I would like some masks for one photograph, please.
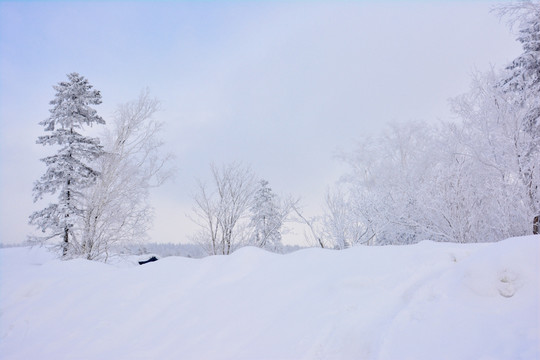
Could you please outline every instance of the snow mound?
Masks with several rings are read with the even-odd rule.
[[[59,261],[42,250],[22,248],[0,250],[0,359],[347,359],[540,359],[540,236],[509,239],[500,243],[467,245],[426,242],[408,246],[360,247],[339,251],[316,249],[301,250],[287,255],[277,255],[254,248],[242,248],[230,256],[216,256],[199,259],[169,257],[141,266],[109,265],[81,260]]]

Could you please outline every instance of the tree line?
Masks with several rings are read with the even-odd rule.
[[[469,92],[450,100],[452,109],[458,121],[433,125],[418,122],[392,125],[381,137],[362,139],[355,150],[340,156],[349,166],[349,171],[327,195],[326,207],[321,231],[328,242],[342,249],[357,244],[407,244],[425,240],[448,241],[465,243],[495,241],[514,236],[526,235],[538,230],[540,166],[540,2],[521,2],[498,8],[502,15],[508,15],[513,25],[519,27],[518,41],[522,44],[523,53],[504,69],[474,74]]]
[[[531,233],[540,213],[540,44],[540,2],[520,2],[499,8],[519,29],[518,39],[524,51],[504,69],[474,74],[469,92],[450,100],[452,109],[459,120],[435,125],[418,122],[391,125],[380,137],[360,139],[356,150],[340,155],[350,170],[327,192],[324,212],[320,217],[306,218],[299,209],[297,200],[281,197],[274,193],[266,180],[258,179],[248,166],[236,163],[221,166],[211,165],[212,178],[209,184],[199,181],[191,218],[200,228],[191,239],[202,246],[208,254],[229,254],[240,246],[252,245],[278,252],[282,249],[283,223],[293,220],[307,225],[312,245],[340,249],[356,245],[409,244],[424,240],[449,241],[462,243],[492,241]],[[171,157],[161,153],[162,143],[159,137],[162,124],[153,118],[160,104],[145,91],[136,100],[118,107],[111,124],[99,138],[82,135],[85,128],[106,124],[92,106],[101,104],[101,95],[81,74],[70,73],[67,80],[53,87],[56,91],[49,117],[41,123],[46,134],[38,138],[37,144],[59,146],[56,154],[42,158],[47,170],[34,184],[34,202],[56,194],[56,200],[43,209],[32,214],[29,221],[44,233],[31,241],[42,243],[57,238],[57,248],[63,258],[81,257],[106,261],[112,250],[120,246],[145,240],[152,221],[152,209],[148,201],[149,189],[162,184],[171,174]]]

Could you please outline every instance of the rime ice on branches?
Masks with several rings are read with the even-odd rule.
[[[33,213],[30,217],[30,224],[34,225],[48,235],[35,239],[42,241],[58,237],[62,237],[62,257],[68,256],[74,247],[78,246],[75,230],[78,218],[82,216],[84,211],[81,205],[82,190],[94,184],[100,174],[91,166],[91,162],[103,154],[103,150],[98,139],[85,136],[81,133],[85,126],[91,126],[95,124],[105,124],[105,122],[90,105],[97,105],[101,103],[101,95],[99,91],[93,90],[87,79],[77,73],[69,73],[67,82],[61,82],[54,87],[56,94],[54,99],[50,103],[53,107],[50,111],[50,117],[39,123],[48,134],[38,137],[37,143],[44,145],[54,145],[59,147],[57,154],[40,159],[47,165],[47,170],[35,184],[33,189],[34,201],[42,199],[45,194],[58,194],[57,202],[51,204],[44,209]]]

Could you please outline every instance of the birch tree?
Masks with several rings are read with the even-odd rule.
[[[151,98],[148,90],[142,92],[138,99],[119,106],[111,124],[112,128],[104,134],[105,154],[98,160],[97,167],[102,174],[94,186],[86,190],[84,206],[86,210],[83,225],[83,248],[85,256],[89,259],[107,259],[111,249],[145,240],[153,219],[152,208],[149,202],[149,190],[160,185],[173,173],[170,164],[171,156],[162,152],[163,141],[159,138],[163,124],[155,119],[155,114],[159,109],[158,99]]]

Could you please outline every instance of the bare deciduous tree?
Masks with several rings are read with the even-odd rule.
[[[113,123],[113,128],[103,136],[106,154],[99,159],[98,168],[102,175],[96,184],[86,192],[85,212],[81,245],[81,250],[88,259],[107,259],[110,248],[143,240],[152,222],[152,209],[148,201],[150,189],[162,184],[172,173],[169,163],[171,156],[161,154],[162,142],[159,137],[162,125],[152,117],[159,108],[159,102],[150,96],[148,90],[142,92],[138,99],[118,107]]]
[[[313,246],[317,247],[326,248],[329,246],[328,242],[325,236],[325,231],[322,224],[320,217],[316,216],[307,218],[300,206],[299,201],[294,202],[296,203],[292,203],[291,210],[297,215],[295,221],[306,226],[308,231],[304,231],[304,237],[309,246]]]
[[[335,190],[327,192],[326,201],[326,210],[323,219],[323,225],[326,236],[325,237],[332,240],[334,247],[338,249],[343,249],[360,244],[369,244],[373,237],[369,235],[371,229],[368,223],[364,222],[365,218],[361,212],[366,209],[360,209],[356,206],[354,197],[349,197],[345,191],[338,186]]]
[[[228,255],[238,246],[248,241],[247,225],[248,213],[252,201],[256,183],[255,178],[250,168],[237,163],[233,163],[219,168],[215,164],[211,164],[212,184],[210,188],[198,180],[199,192],[194,196],[195,204],[191,218],[201,229],[194,239],[203,246],[209,254],[215,255],[219,254]]]

